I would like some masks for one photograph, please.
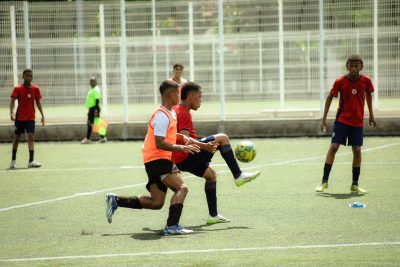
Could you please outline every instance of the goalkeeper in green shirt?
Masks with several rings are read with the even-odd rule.
[[[100,117],[100,108],[99,104],[101,97],[101,92],[98,86],[97,85],[97,81],[95,77],[91,77],[90,82],[91,88],[87,94],[86,103],[85,103],[88,110],[87,119],[88,117],[87,124],[87,132],[86,137],[80,142],[83,144],[89,144],[92,131],[92,129],[95,117]],[[98,142],[103,143],[107,141],[106,137],[104,135],[100,135],[100,140]]]

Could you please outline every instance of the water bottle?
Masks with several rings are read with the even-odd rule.
[[[359,202],[354,202],[348,205],[352,208],[364,208],[367,206],[363,203]]]

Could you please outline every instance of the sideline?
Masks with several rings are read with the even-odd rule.
[[[3,212],[16,209],[38,205],[50,203],[89,195],[93,195],[106,192],[111,192],[116,190],[123,189],[131,188],[145,185],[147,183],[140,183],[138,184],[128,185],[95,191],[78,193],[71,195],[63,197],[36,202],[29,203],[18,205],[2,208],[0,208],[0,212]],[[249,167],[241,169],[245,170],[254,169],[259,169],[263,167],[266,167],[282,165],[295,163],[312,160],[325,158],[325,154],[324,156],[317,156],[298,159],[262,164]],[[389,144],[370,148],[363,150],[363,154],[369,152],[399,145],[400,143]],[[340,153],[336,155],[336,157],[340,156],[344,156],[352,154],[352,152],[343,152],[345,153]],[[191,175],[189,176],[184,176],[184,179],[194,178],[195,176]],[[230,172],[227,170],[222,171],[217,171],[218,174]]]
[[[382,246],[395,246],[400,245],[400,241],[396,241],[392,242],[380,242],[358,243],[327,244],[321,245],[304,245],[282,246],[259,247],[247,248],[228,248],[197,250],[189,250],[167,251],[150,252],[130,253],[109,254],[87,255],[62,256],[50,257],[23,258],[5,259],[0,259],[0,263],[21,262],[40,261],[63,260],[89,259],[98,258],[126,257],[135,257],[155,255],[166,255],[200,253],[212,253],[227,252],[250,251],[267,251],[280,250],[303,249],[317,249],[332,248],[355,247]]]

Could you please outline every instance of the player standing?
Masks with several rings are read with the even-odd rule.
[[[364,106],[366,100],[369,113],[369,125],[375,128],[376,124],[373,112],[372,103],[372,95],[374,88],[371,79],[367,76],[361,73],[363,66],[363,61],[361,56],[355,54],[348,57],[346,64],[348,73],[338,78],[335,82],[326,100],[323,117],[320,126],[322,131],[325,132],[327,128],[327,124],[326,119],[333,97],[337,97],[340,92],[339,106],[333,128],[331,144],[326,157],[322,181],[321,185],[316,188],[316,192],[323,192],[328,186],[329,175],[335,158],[335,155],[341,145],[351,145],[353,153],[352,174],[352,184],[350,188],[351,192],[364,194],[368,192],[358,186],[361,162],[361,147],[363,144],[363,128]]]
[[[200,151],[198,145],[189,145],[189,139],[184,136],[177,133],[177,126],[176,115],[171,106],[178,104],[179,98],[178,84],[170,81],[164,81],[159,88],[162,100],[162,104],[156,110],[149,120],[147,133],[142,150],[145,168],[148,176],[148,181],[146,188],[150,192],[150,196],[141,196],[125,197],[110,193],[106,197],[107,206],[106,215],[108,222],[111,223],[113,214],[118,207],[137,209],[150,209],[157,210],[162,208],[165,202],[167,188],[170,188],[174,193],[170,201],[169,214],[166,227],[162,231],[162,235],[177,235],[190,233],[194,231],[188,229],[182,228],[179,224],[184,202],[188,189],[178,169],[171,160],[172,151],[178,151],[188,153],[196,153]],[[177,145],[176,141],[186,145]]]
[[[196,110],[200,107],[202,94],[201,86],[194,82],[188,82],[182,86],[181,95],[181,100],[179,105],[173,107],[177,115],[178,125],[178,132],[191,138],[201,149],[200,153],[191,154],[180,152],[173,152],[172,159],[181,171],[186,171],[191,173],[206,180],[204,188],[207,200],[209,212],[209,217],[206,224],[212,224],[231,221],[217,212],[217,204],[216,187],[217,175],[215,170],[209,165],[215,153],[218,149],[235,179],[235,185],[240,186],[255,179],[260,173],[259,171],[254,173],[248,173],[242,172],[236,160],[230,144],[229,137],[225,134],[221,133],[208,136],[197,141],[197,135],[193,125],[190,110]]]
[[[179,93],[180,93],[182,88],[185,83],[187,83],[187,80],[182,77],[183,75],[184,66],[180,63],[175,63],[173,66],[173,76],[168,80],[173,81],[179,85]]]
[[[10,111],[10,117],[12,121],[15,121],[15,132],[12,149],[12,159],[10,165],[10,169],[16,169],[16,156],[20,137],[22,133],[26,133],[28,143],[29,157],[28,168],[34,168],[41,167],[40,163],[34,161],[34,143],[35,121],[35,110],[34,103],[36,100],[36,104],[41,114],[41,123],[44,127],[45,121],[42,106],[40,100],[42,98],[39,87],[32,83],[33,73],[31,69],[25,69],[23,72],[23,83],[16,86],[15,87],[11,95],[11,99],[9,107]],[[14,108],[16,100],[18,100],[18,105],[16,113],[14,115]]]

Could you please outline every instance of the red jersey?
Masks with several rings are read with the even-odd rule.
[[[197,139],[197,136],[193,126],[192,119],[191,115],[188,109],[183,105],[177,105],[172,107],[175,111],[177,116],[177,130],[178,134],[181,130],[185,130],[189,131],[189,136],[192,138]],[[173,152],[172,155],[172,161],[175,163],[179,163],[181,162],[188,157],[189,154],[184,152]]]
[[[18,84],[14,89],[11,95],[11,98],[16,98],[18,101],[18,105],[16,115],[16,120],[23,121],[35,120],[35,109],[34,104],[35,100],[38,100],[42,98],[40,91],[38,86],[34,84],[31,84],[31,88],[27,88],[22,84]]]
[[[345,74],[336,80],[330,93],[333,97],[337,97],[339,92],[340,94],[339,106],[338,108],[336,118],[338,122],[351,126],[363,127],[364,109],[365,99],[366,93],[370,93],[374,92],[374,88],[371,79],[367,76],[363,75],[362,74],[358,80],[354,81],[349,80]]]

